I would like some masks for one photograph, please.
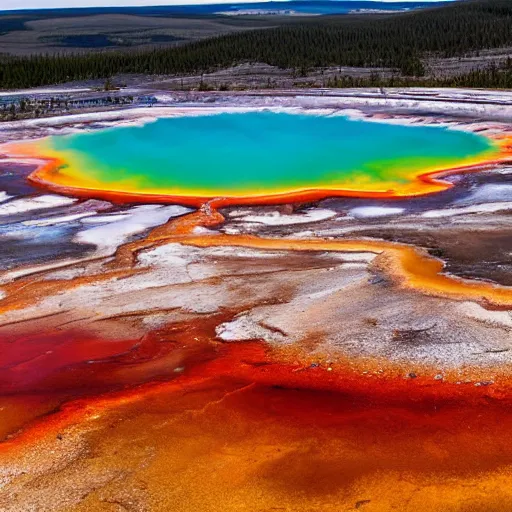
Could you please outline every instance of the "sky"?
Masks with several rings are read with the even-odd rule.
[[[0,10],[21,9],[53,8],[74,7],[120,6],[140,6],[145,5],[149,6],[164,5],[183,5],[221,3],[233,3],[233,0],[0,0]],[[255,1],[257,0],[234,0],[238,3]],[[398,0],[401,1],[419,1],[417,0]],[[434,1],[432,0],[420,0],[423,1]]]

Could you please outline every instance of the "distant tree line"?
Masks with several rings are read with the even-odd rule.
[[[0,122],[43,117],[52,116],[59,114],[75,113],[87,109],[104,109],[117,108],[128,105],[152,106],[158,103],[157,97],[150,95],[145,95],[137,96],[118,94],[109,95],[107,90],[102,91],[98,90],[96,95],[92,96],[88,94],[80,97],[63,95],[57,96],[49,96],[45,98],[30,96],[8,96],[4,98],[0,98]]]
[[[293,68],[305,75],[310,68],[331,66],[384,67],[396,69],[402,77],[423,77],[425,72],[422,60],[429,56],[454,57],[491,48],[497,48],[512,45],[512,0],[465,0],[444,7],[375,18],[340,16],[322,17],[287,24],[271,29],[248,31],[208,39],[173,48],[131,52],[105,52],[76,55],[36,56],[25,58],[3,58],[0,62],[0,87],[5,89],[54,84],[70,81],[105,78],[119,74],[156,74],[177,75],[196,72],[206,72],[244,62],[258,62],[285,68]],[[447,84],[481,87],[510,87],[510,69],[491,68],[446,80]],[[360,83],[353,78],[355,87]]]
[[[60,113],[67,113],[89,108],[108,107],[116,107],[133,104],[135,102],[146,105],[151,105],[155,102],[154,98],[148,96],[144,96],[136,98],[130,95],[108,96],[102,95],[97,97],[83,98],[55,97],[50,97],[43,99],[39,99],[28,97],[8,97],[0,102],[0,121],[8,121],[43,117]]]
[[[404,77],[400,76],[382,77],[377,73],[374,73],[369,77],[336,76],[328,79],[325,85],[329,88],[388,87],[455,87],[478,88],[512,89],[512,59],[508,59],[500,67],[493,64],[484,69],[476,70],[450,77],[445,78],[427,77]]]

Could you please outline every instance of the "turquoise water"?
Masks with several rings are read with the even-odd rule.
[[[238,113],[165,118],[140,126],[123,127],[50,138],[44,145],[67,164],[59,173],[61,181],[81,186],[127,191],[219,195],[268,194],[290,190],[318,188],[345,188],[368,190],[405,186],[425,171],[469,162],[494,149],[489,140],[473,134],[437,127],[409,126],[354,120],[341,116],[328,116],[264,112]]]

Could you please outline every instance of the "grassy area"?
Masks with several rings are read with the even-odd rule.
[[[177,14],[171,17],[102,12],[87,10],[79,14],[72,10],[64,15],[59,11],[52,11],[48,14],[39,13],[17,14],[12,15],[0,14],[0,54],[16,56],[25,56],[39,54],[85,53],[96,50],[115,49],[119,50],[136,48],[140,50],[170,46],[228,34],[239,31],[274,27],[294,20],[284,20],[279,17],[274,18],[256,17],[236,17],[209,15],[185,16]]]

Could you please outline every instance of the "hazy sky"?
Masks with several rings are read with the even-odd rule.
[[[107,6],[132,6],[147,5],[151,6],[160,5],[170,5],[222,3],[235,3],[231,0],[0,0],[0,10],[17,9],[30,9],[41,8],[64,7],[84,7]],[[252,1],[262,1],[260,0],[234,0],[237,3]],[[399,0],[402,1],[419,1],[417,0]],[[433,1],[431,0],[421,0],[424,1]]]

